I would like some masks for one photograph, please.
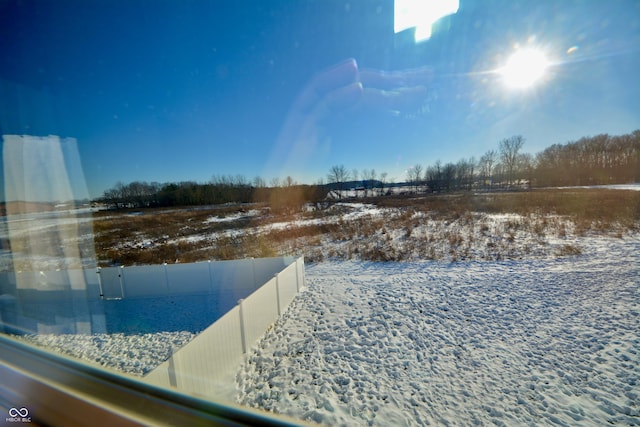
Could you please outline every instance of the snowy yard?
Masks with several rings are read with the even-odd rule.
[[[565,215],[546,210],[527,194],[490,195],[496,202],[523,200],[527,211],[513,214],[509,206],[481,211],[446,209],[437,215],[433,204],[444,199],[429,199],[429,205],[381,207],[362,203],[338,203],[323,212],[285,217],[259,215],[254,211],[215,215],[205,211],[181,211],[187,222],[173,224],[177,234],[167,238],[167,218],[175,218],[176,211],[157,223],[158,232],[143,228],[128,238],[120,238],[118,225],[112,227],[121,244],[158,258],[153,248],[182,248],[208,255],[211,248],[236,248],[238,257],[256,256],[251,250],[264,246],[280,254],[304,254],[307,260],[307,286],[273,327],[256,343],[237,373],[238,403],[332,426],[493,425],[640,426],[640,239],[635,192],[630,192],[612,204],[576,203]],[[36,344],[98,364],[137,375],[148,373],[178,348],[190,341],[199,330],[172,331],[155,334],[37,335],[22,337]],[[0,269],[5,262],[35,255],[16,251],[17,246],[0,257]],[[47,266],[61,265],[59,254],[44,253],[38,261]],[[553,206],[572,197],[573,193],[562,193]],[[201,244],[193,248],[179,246],[187,240]],[[98,221],[101,233],[110,228]],[[85,240],[80,233],[78,247]]]
[[[634,425],[640,425],[639,375],[640,267],[640,240],[637,236],[624,239],[604,238],[581,238],[582,255],[558,259],[494,262],[413,262],[409,263],[327,262],[307,267],[307,287],[272,330],[256,345],[237,377],[240,403],[329,425]]]

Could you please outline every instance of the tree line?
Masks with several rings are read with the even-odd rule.
[[[525,188],[558,186],[573,186],[619,184],[640,182],[640,129],[629,134],[614,136],[603,134],[592,137],[586,137],[564,144],[554,144],[536,155],[521,152],[525,141],[524,137],[517,135],[500,141],[497,150],[489,150],[477,160],[473,157],[443,164],[439,161],[425,168],[418,163],[407,170],[407,183],[416,191],[425,190],[433,192],[444,192],[477,189]]]
[[[270,187],[258,176],[251,183],[242,176],[214,176],[208,183],[200,183],[189,181],[174,183],[143,182],[137,181],[128,184],[118,183],[112,188],[105,191],[102,197],[97,201],[115,209],[128,208],[141,208],[210,205],[229,203],[268,203],[272,209],[281,212],[289,212],[298,210],[304,205],[310,203],[322,203],[326,198],[328,191],[323,185],[312,185],[298,184],[290,177],[285,178],[281,184],[279,180],[272,181],[274,185]]]
[[[387,172],[378,173],[373,169],[349,170],[343,165],[332,166],[326,176],[327,183],[320,182],[314,185],[297,184],[290,175],[283,179],[274,178],[269,185],[259,176],[250,181],[243,176],[214,176],[207,184],[190,181],[176,183],[134,182],[127,184],[118,183],[98,200],[114,208],[162,207],[255,202],[266,203],[277,211],[294,211],[309,203],[322,204],[327,197],[342,198],[346,191],[355,189],[357,194],[367,197],[385,195],[391,185],[404,185],[414,192],[428,191],[437,193],[478,189],[493,190],[497,189],[614,184],[640,182],[640,129],[629,134],[617,136],[603,134],[562,144],[554,144],[536,155],[521,152],[525,142],[524,136],[517,135],[501,140],[496,149],[489,150],[478,159],[471,158],[445,163],[438,161],[426,167],[418,163],[407,170],[406,182],[401,184],[389,184]]]
[[[440,160],[425,168],[420,162],[412,166],[406,171],[406,181],[402,183],[396,183],[391,186],[409,188],[405,191],[416,193],[428,191],[436,193],[458,191],[468,191],[479,188],[493,189],[520,186],[525,177],[528,183],[532,181],[533,156],[520,153],[525,141],[520,134],[500,141],[498,150],[488,150],[478,161],[473,157],[443,164]],[[346,190],[361,189],[364,195],[380,195],[385,194],[384,189],[389,187],[386,182],[387,173],[383,173],[378,176],[374,170],[365,169],[360,173],[354,169],[351,173],[343,164],[331,167],[327,177],[331,190],[335,190],[336,196],[340,199]]]
[[[605,134],[579,140],[562,145],[557,144],[549,147],[539,154],[536,159],[536,181],[540,186],[595,185],[640,182],[640,129],[630,134],[615,136],[610,136]]]
[[[483,188],[488,190],[502,188],[513,188],[520,187],[525,183],[530,186],[533,179],[532,170],[534,163],[533,156],[521,152],[525,139],[520,134],[504,139],[499,142],[498,150],[489,150],[477,160],[473,157],[467,159],[463,158],[456,162],[443,163],[438,160],[434,164],[427,167],[417,164],[407,170],[407,182],[417,191],[427,189],[431,192],[469,191],[473,189]]]

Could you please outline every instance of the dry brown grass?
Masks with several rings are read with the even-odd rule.
[[[308,212],[296,215],[298,219],[324,218],[325,222],[278,228],[266,228],[259,232],[257,227],[294,218],[288,212],[269,213],[266,209],[261,216],[241,219],[231,222],[206,222],[208,218],[241,213],[249,209],[264,209],[263,206],[229,206],[204,209],[178,210],[146,210],[141,214],[102,212],[95,215],[94,227],[97,255],[101,265],[122,264],[146,264],[164,262],[188,262],[201,260],[272,256],[283,254],[304,254],[309,261],[318,261],[325,258],[358,259],[377,261],[396,261],[415,255],[425,259],[469,259],[474,237],[452,230],[430,235],[420,229],[429,221],[440,221],[446,226],[452,224],[476,231],[476,235],[486,239],[487,257],[515,256],[518,236],[528,232],[537,237],[539,245],[544,245],[546,236],[564,237],[570,234],[606,233],[622,236],[623,232],[640,232],[640,192],[613,190],[573,190],[539,190],[530,192],[438,195],[408,198],[384,198],[369,200],[384,208],[393,208],[384,217],[364,217],[348,220],[344,219],[349,207],[337,206],[328,210]],[[500,236],[492,236],[496,231],[491,228],[483,214],[518,214],[517,218],[507,219]],[[558,256],[579,255],[579,248],[568,245],[555,251]],[[402,250],[388,243],[399,238],[403,240]],[[329,250],[323,249],[324,242],[333,242]],[[535,253],[535,247],[524,250]],[[568,221],[573,225],[568,229]]]
[[[640,221],[640,192],[602,189],[548,189],[525,192],[442,195],[430,195],[422,197],[381,199],[376,203],[382,207],[406,208],[415,211],[429,212],[435,219],[454,220],[474,212],[496,214],[512,213],[524,216],[536,215],[543,218],[556,215],[568,217],[577,224],[578,230],[583,231],[608,232],[622,228],[638,232]]]

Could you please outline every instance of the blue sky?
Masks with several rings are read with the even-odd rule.
[[[3,0],[0,4],[0,133],[76,137],[90,196],[96,197],[119,181],[208,181],[214,175],[243,175],[249,180],[259,175],[267,181],[289,175],[299,182],[312,183],[325,177],[331,165],[343,164],[349,169],[373,168],[401,181],[407,168],[416,163],[426,165],[482,155],[502,139],[519,133],[526,138],[524,151],[535,154],[550,145],[600,133],[621,134],[640,128],[640,87],[637,77],[640,66],[640,4],[636,1],[461,1],[458,13],[439,21],[430,40],[415,44],[410,31],[393,34],[393,1],[271,1],[45,0],[19,1]],[[526,90],[507,89],[496,72],[516,49],[531,46],[544,52],[551,64],[542,80]],[[371,88],[376,96],[353,99],[349,88],[341,90],[340,82],[321,83],[309,92],[308,84],[351,57],[346,84],[360,82],[365,92]],[[383,84],[363,77],[367,73],[383,78]],[[301,109],[299,98],[312,97]]]

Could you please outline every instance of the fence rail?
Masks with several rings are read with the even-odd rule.
[[[0,274],[0,326],[8,333],[64,333],[87,334],[101,332],[140,332],[131,330],[129,322],[145,324],[144,317],[152,311],[155,319],[145,323],[154,325],[169,318],[185,317],[185,313],[168,304],[158,314],[158,301],[190,298],[191,302],[209,299],[216,300],[215,304],[202,304],[203,314],[212,320],[203,323],[200,334],[145,377],[146,381],[155,385],[172,387],[187,393],[217,400],[231,400],[235,392],[235,373],[241,362],[243,356],[288,306],[305,284],[304,258],[280,257],[270,258],[184,264],[102,268],[98,269],[36,272],[16,272]],[[193,311],[194,303],[188,307]]]
[[[235,393],[235,373],[241,362],[243,356],[288,306],[305,283],[304,258],[299,258],[276,274],[258,289],[242,300],[223,316],[145,377],[145,380],[154,385],[173,387],[181,391],[195,395],[218,400],[231,400]]]
[[[74,270],[0,272],[0,331],[11,333],[59,333],[84,334],[110,332],[143,332],[130,330],[122,321],[106,318],[111,314],[127,311],[118,307],[118,300],[122,300],[122,305],[135,308],[137,313],[151,313],[151,309],[144,311],[144,299],[170,297],[183,301],[187,296],[204,295],[209,303],[205,308],[211,321],[203,325],[203,328],[237,305],[238,301],[254,292],[284,269],[297,261],[292,257],[267,258],[203,262],[184,264],[168,264]],[[160,328],[169,324],[172,319],[168,318]],[[127,330],[112,330],[116,326]],[[283,290],[283,296],[289,295]]]

